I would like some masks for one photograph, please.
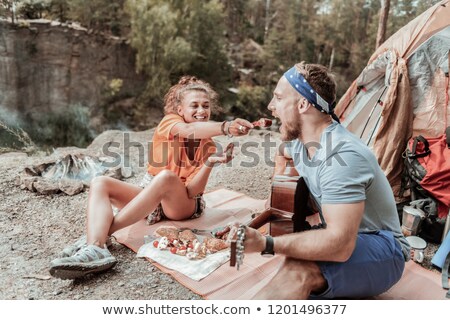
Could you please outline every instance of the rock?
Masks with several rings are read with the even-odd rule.
[[[53,292],[54,297],[55,296],[62,294],[63,291],[59,289]]]
[[[84,186],[83,182],[75,180],[71,180],[65,179],[64,180],[60,180],[58,184],[59,189],[66,194],[72,196],[80,193],[84,190]]]
[[[33,183],[33,187],[35,188],[38,193],[45,195],[55,194],[61,191],[60,190],[60,189],[57,182],[52,181],[41,178],[37,180],[37,181]]]
[[[20,178],[21,182],[20,187],[22,189],[28,189],[29,191],[36,192],[36,187],[35,189],[34,184],[39,178],[37,177],[22,177]]]
[[[126,179],[131,178],[134,174],[131,168],[129,167],[122,167],[121,170],[121,176]]]
[[[24,169],[22,173],[22,175],[29,176],[39,176],[40,172],[35,172],[37,171],[33,168],[28,167],[24,168]]]
[[[110,177],[117,179],[122,179],[121,167],[116,167],[107,170],[104,175]]]
[[[61,23],[53,22],[45,24],[37,23],[32,20],[25,22],[30,25],[26,28],[18,28],[5,20],[0,18],[1,41],[0,46],[0,60],[2,64],[0,71],[0,79],[9,79],[0,83],[0,90],[2,97],[2,106],[6,107],[6,112],[19,113],[23,110],[23,106],[27,106],[37,118],[46,119],[49,113],[57,111],[66,112],[69,106],[83,105],[89,107],[91,111],[95,111],[96,106],[107,104],[110,97],[98,88],[106,88],[112,79],[124,79],[120,94],[128,93],[132,96],[136,96],[142,89],[146,82],[145,76],[136,73],[135,58],[135,53],[132,47],[112,37],[100,35],[94,37],[90,35],[83,29],[63,27]],[[46,94],[42,94],[42,88],[51,88],[51,98]],[[72,57],[72,51],[80,52],[79,57]],[[36,68],[38,63],[42,63],[46,67]]]
[[[19,161],[19,160],[21,161],[29,156],[26,153],[22,152],[8,152],[6,153],[0,154],[0,160],[13,159]]]
[[[35,175],[41,175],[47,168],[55,163],[54,161],[50,162],[46,162],[33,166],[33,170],[38,174]]]

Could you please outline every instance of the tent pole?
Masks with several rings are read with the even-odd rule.
[[[348,103],[342,111],[341,114],[338,115],[339,118],[343,115],[349,106],[358,95],[363,88],[364,90],[364,86],[359,86],[358,85],[357,90],[354,96],[350,99]]]
[[[380,101],[380,100],[387,88],[387,86],[386,85],[376,102],[372,109],[368,118],[361,133],[360,138],[361,139],[370,120],[373,114],[376,107]]]
[[[381,118],[381,112],[378,119],[371,134],[367,143],[367,145],[368,147],[370,143],[374,134],[375,130],[377,127]]]

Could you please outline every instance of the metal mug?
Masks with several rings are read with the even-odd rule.
[[[410,245],[411,249],[411,259],[419,263],[422,263],[424,259],[424,251],[427,246],[427,245],[426,241],[419,237],[415,236],[408,236],[410,237],[406,237],[406,239]]]

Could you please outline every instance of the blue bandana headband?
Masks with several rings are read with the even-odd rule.
[[[335,101],[331,105],[326,101],[314,90],[303,76],[298,72],[294,66],[290,70],[286,71],[284,75],[293,88],[309,101],[314,107],[320,111],[331,115],[335,120],[339,122],[337,117],[334,113],[333,110],[335,106]]]

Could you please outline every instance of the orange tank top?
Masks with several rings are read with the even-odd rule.
[[[186,145],[185,146],[186,139],[177,136],[175,137],[170,133],[172,128],[179,123],[184,123],[184,119],[180,116],[176,114],[169,114],[162,119],[155,131],[149,150],[149,154],[148,173],[155,176],[163,170],[167,169],[178,175],[183,183],[188,184],[200,170],[206,159],[217,151],[213,140],[209,138],[201,139],[199,144],[195,152],[194,159],[190,160],[188,156]]]

